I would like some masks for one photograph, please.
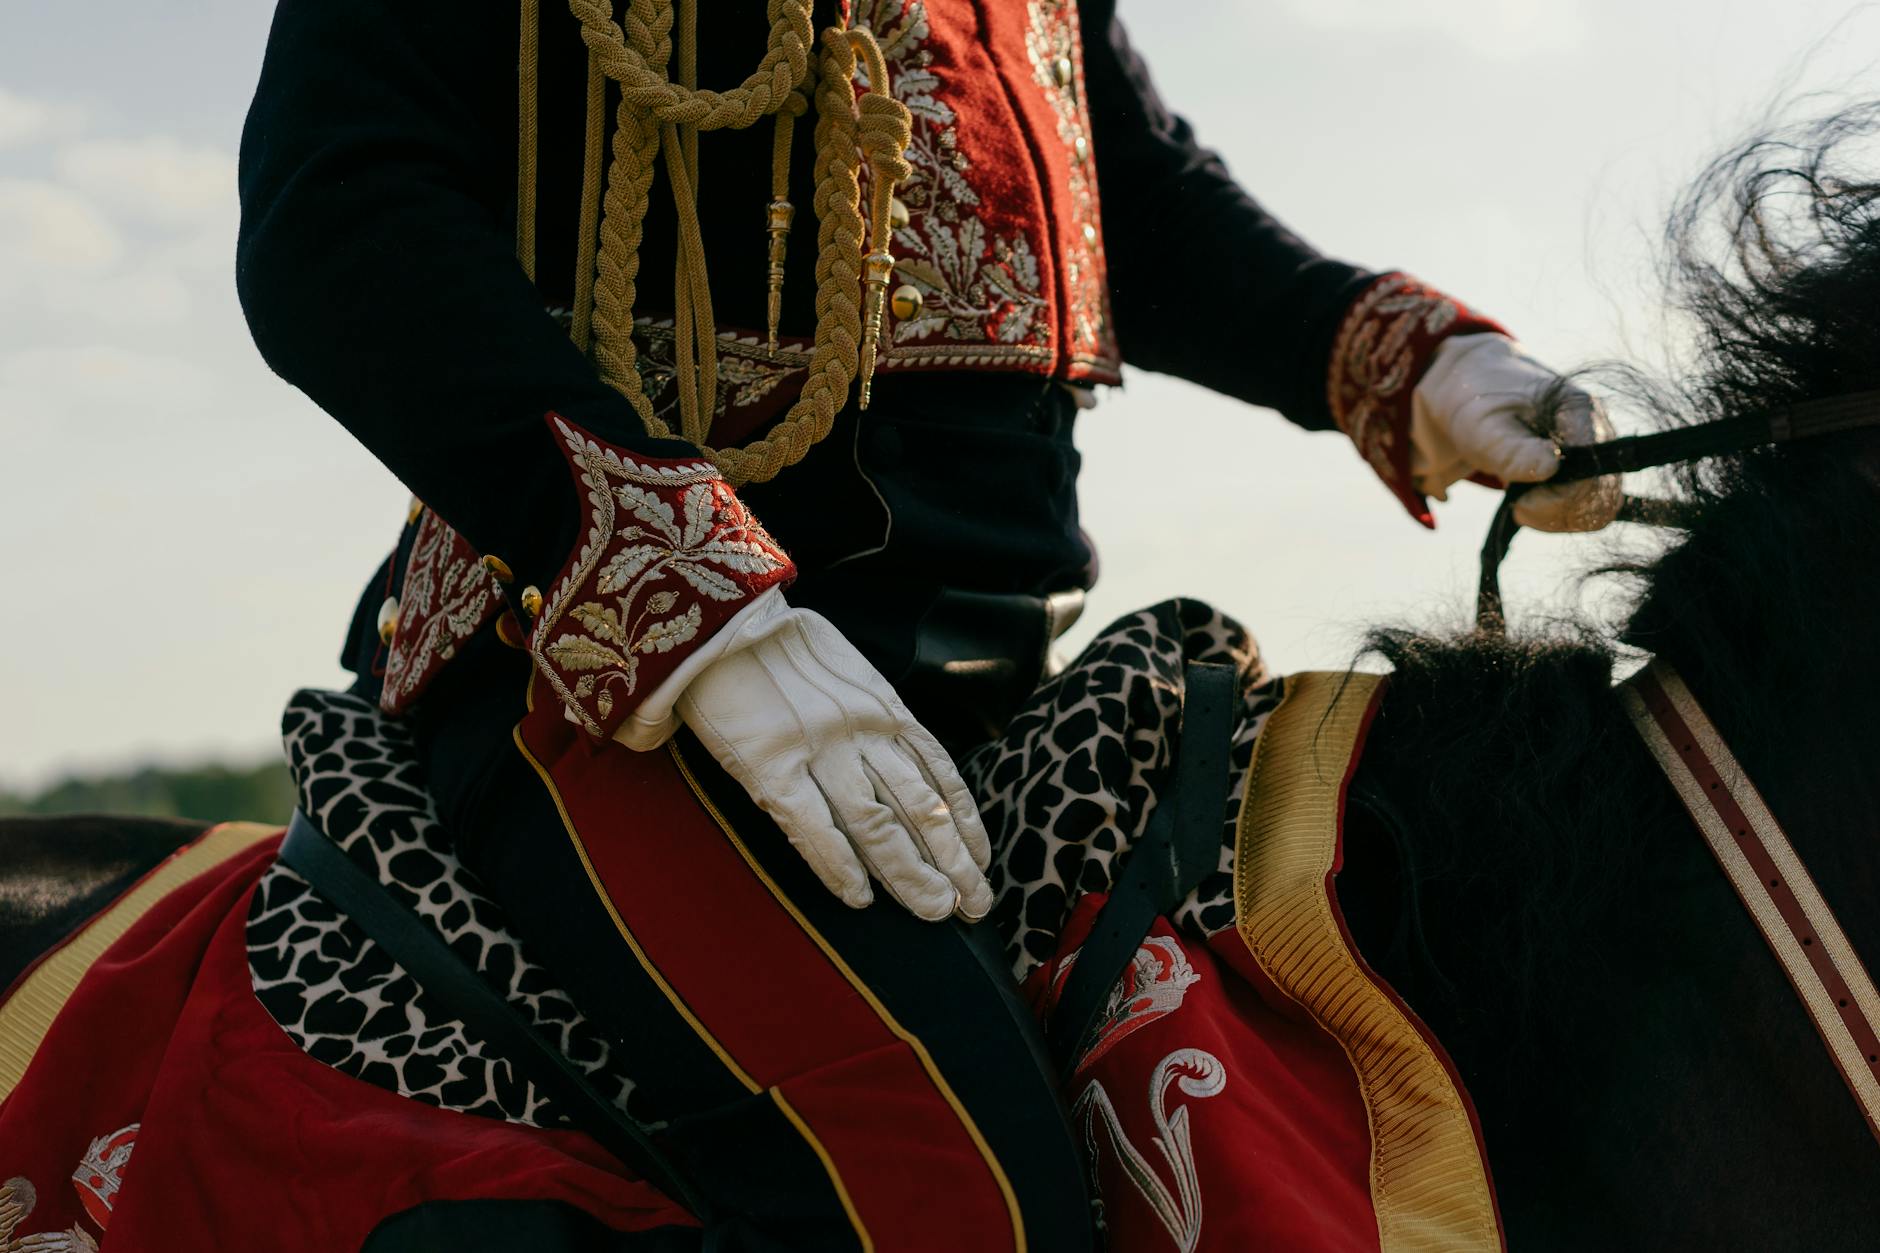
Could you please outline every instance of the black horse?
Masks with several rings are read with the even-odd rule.
[[[1372,642],[1394,671],[1353,785],[1340,897],[1360,950],[1444,1041],[1477,1104],[1512,1248],[1870,1249],[1880,1247],[1880,1152],[1782,974],[1611,691],[1620,660],[1640,650],[1674,663],[1700,698],[1784,825],[1860,953],[1880,956],[1880,772],[1872,723],[1880,708],[1880,435],[1865,432],[1712,461],[1680,474],[1688,531],[1661,560],[1615,572],[1638,581],[1637,605],[1616,637],[1568,623],[1525,637],[1380,631]],[[1832,168],[1845,139],[1880,131],[1880,109],[1863,110],[1743,148],[1711,168],[1673,218],[1676,295],[1696,320],[1701,360],[1683,388],[1645,397],[1683,422],[1722,419],[1880,386],[1880,186]],[[81,820],[0,823],[0,984],[193,831],[186,825]],[[1704,260],[1718,208],[1729,248],[1722,264]]]
[[[1579,626],[1522,638],[1384,631],[1372,640],[1394,672],[1353,786],[1351,843],[1339,890],[1362,951],[1446,1043],[1478,1104],[1511,1245],[1517,1248],[1880,1249],[1880,1151],[1781,971],[1610,689],[1624,650],[1647,651],[1679,669],[1783,824],[1861,955],[1880,962],[1880,732],[1880,433],[1860,431],[1688,467],[1679,475],[1687,532],[1660,561],[1612,571],[1636,581],[1639,596],[1616,641]],[[1880,130],[1880,110],[1871,106],[1750,144],[1712,165],[1672,218],[1674,296],[1695,321],[1699,362],[1681,389],[1632,387],[1669,421],[1716,421],[1880,387],[1880,184],[1836,167],[1848,141]]]

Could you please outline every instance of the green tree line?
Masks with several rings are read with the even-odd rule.
[[[29,795],[0,790],[0,816],[40,816],[81,813],[183,818],[207,821],[234,820],[285,822],[295,802],[288,772],[283,762],[272,761],[246,767],[215,764],[184,768],[147,767],[116,774],[68,777]]]

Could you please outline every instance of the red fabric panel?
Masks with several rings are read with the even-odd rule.
[[[1370,1191],[1370,1131],[1355,1075],[1341,1046],[1264,979],[1235,931],[1222,932],[1207,946],[1177,935],[1160,919],[1139,954],[1134,992],[1099,1031],[1067,1089],[1075,1124],[1096,1146],[1096,1166],[1113,1251],[1165,1250],[1191,1235],[1198,1250],[1376,1251],[1380,1244]],[[1061,958],[1035,971],[1025,987],[1036,1006],[1048,1013],[1060,965],[1080,947],[1104,898],[1084,897],[1065,930]],[[1146,1187],[1125,1168],[1124,1154],[1100,1108],[1104,1104],[1157,1181]],[[1185,1197],[1178,1176],[1192,1168],[1195,1189]]]
[[[996,1181],[955,1108],[927,1073],[914,1049],[899,1037],[762,882],[698,801],[669,753],[635,753],[611,742],[595,745],[563,718],[551,695],[538,684],[534,710],[520,727],[524,745],[551,778],[594,871],[635,942],[720,1049],[762,1089],[778,1089],[829,1155],[866,1227],[882,1246],[913,1250],[1009,1248],[1010,1215]]]
[[[0,1176],[28,1178],[39,1200],[18,1235],[93,1225],[72,1175],[94,1139],[141,1123],[111,1210],[106,1248],[155,1253],[251,1248],[316,1253],[357,1248],[384,1218],[428,1200],[492,1197],[568,1201],[621,1231],[691,1223],[689,1217],[644,1182],[630,1179],[584,1134],[542,1131],[436,1109],[340,1074],[299,1052],[253,997],[246,961],[245,925],[252,889],[275,855],[272,840],[191,881],[162,900],[95,965],[59,1015],[21,1084],[0,1109]]]

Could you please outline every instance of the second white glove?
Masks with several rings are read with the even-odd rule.
[[[937,921],[957,912],[970,921],[985,916],[994,900],[984,872],[990,861],[990,845],[970,794],[947,753],[910,713],[884,677],[823,616],[787,605],[780,591],[771,591],[738,617],[716,658],[689,680],[674,709],[716,759],[775,821],[826,887],[851,907],[862,908],[873,900],[870,877],[917,917]]]
[[[1553,476],[1559,459],[1555,444],[1585,444],[1613,438],[1612,428],[1596,398],[1568,383],[1558,410],[1551,439],[1531,426],[1538,398],[1559,377],[1503,334],[1484,333],[1455,336],[1443,342],[1413,393],[1410,472],[1415,488],[1441,501],[1450,485],[1481,471],[1508,483],[1536,483]],[[1548,531],[1594,531],[1614,520],[1623,498],[1618,478],[1608,477],[1530,490],[1516,503],[1515,518],[1525,526]]]

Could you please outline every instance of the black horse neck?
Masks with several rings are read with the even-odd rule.
[[[1396,670],[1355,784],[1341,897],[1360,948],[1447,1044],[1479,1107],[1514,1247],[1880,1247],[1871,1205],[1852,1203],[1880,1188],[1880,1155],[1772,958],[1610,692],[1611,653],[1596,641],[1442,640],[1392,632],[1376,641]],[[1784,462],[1709,504],[1687,542],[1654,568],[1627,638],[1679,667],[1757,782],[1870,963],[1880,963],[1880,919],[1870,907],[1880,853],[1871,829],[1880,801],[1872,722],[1880,708],[1880,559],[1871,540],[1880,511],[1874,484],[1843,466],[1795,492]]]

